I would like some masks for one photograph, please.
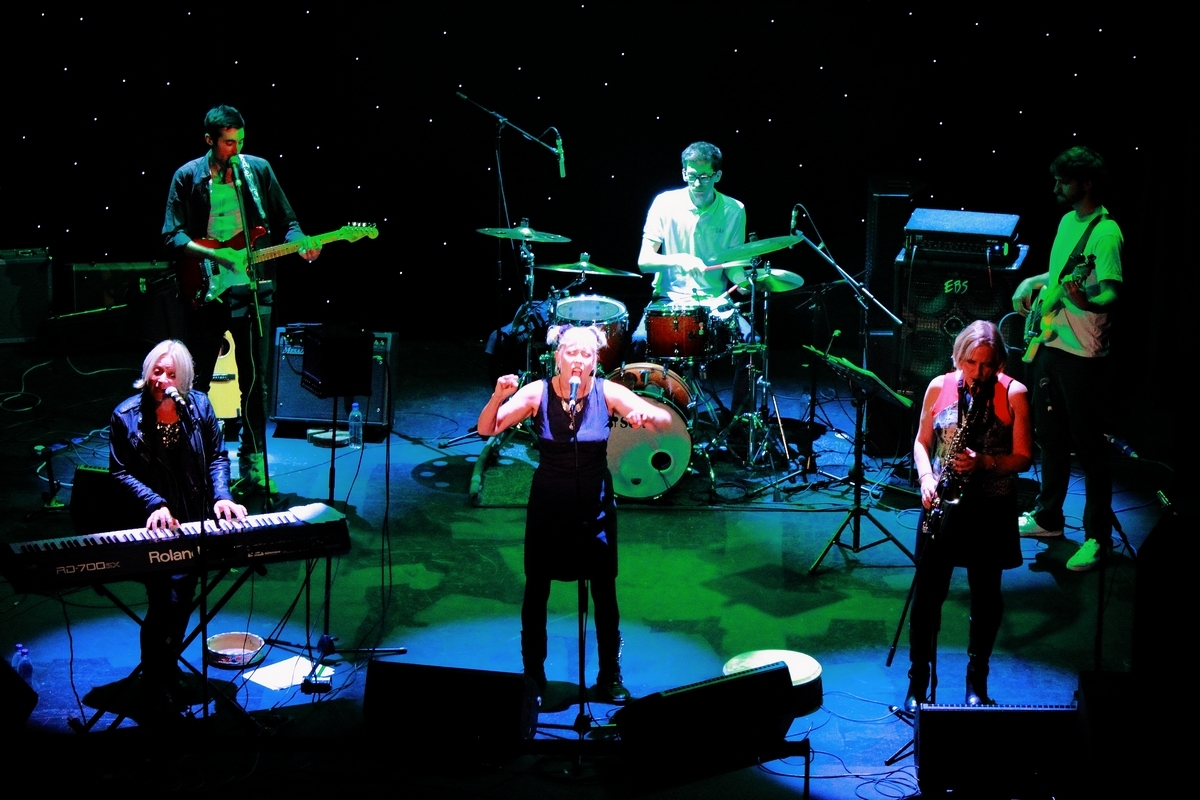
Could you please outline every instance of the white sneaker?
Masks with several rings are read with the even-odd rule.
[[[1024,512],[1019,517],[1019,532],[1021,537],[1048,538],[1058,537],[1062,536],[1064,532],[1062,528],[1055,530],[1049,530],[1041,527],[1036,521],[1032,512]]]
[[[1086,539],[1078,551],[1066,562],[1066,566],[1070,571],[1083,572],[1092,570],[1099,562],[1109,548],[1105,548],[1102,552],[1101,546],[1096,539]]]

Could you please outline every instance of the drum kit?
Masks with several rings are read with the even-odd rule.
[[[762,257],[801,242],[801,236],[783,236],[751,241],[715,255],[707,268],[726,270],[734,285],[720,296],[683,301],[653,301],[645,310],[645,361],[623,363],[624,350],[629,339],[629,315],[625,304],[613,298],[596,294],[572,295],[570,291],[591,276],[644,277],[641,273],[605,268],[593,263],[585,251],[575,263],[539,265],[533,255],[533,243],[570,243],[570,238],[532,229],[524,218],[516,228],[478,228],[479,234],[520,241],[519,255],[526,268],[525,298],[511,325],[512,332],[543,332],[547,324],[601,327],[608,341],[598,354],[599,369],[607,379],[618,381],[649,402],[665,407],[674,422],[666,431],[632,427],[620,419],[614,420],[608,447],[608,459],[617,497],[651,499],[667,493],[687,474],[694,456],[703,455],[712,486],[713,476],[710,454],[717,450],[731,453],[730,440],[745,441],[743,464],[748,466],[767,456],[769,438],[778,433],[768,426],[769,297],[799,289],[805,281],[795,273],[773,268]],[[728,356],[748,377],[748,394],[724,428],[706,439],[693,442],[693,435],[703,435],[696,422],[702,412],[718,423],[719,401],[701,385],[710,364]],[[526,336],[523,384],[553,372],[553,352],[534,357],[535,336]],[[575,274],[575,279],[561,290],[551,286],[546,300],[533,300],[534,270]],[[738,290],[749,298],[744,304],[730,298]],[[749,306],[749,317],[740,314],[741,305]],[[735,412],[739,406],[735,384]]]

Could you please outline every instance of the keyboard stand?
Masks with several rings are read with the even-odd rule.
[[[207,663],[202,663],[203,671],[199,670],[184,658],[183,653],[253,574],[266,575],[266,570],[262,565],[242,569],[234,581],[207,611],[183,641],[178,661],[194,674],[200,677],[205,689],[203,704],[207,713],[207,707],[210,700],[224,701],[235,715],[247,722],[255,729],[261,732],[262,728],[241,706],[222,692],[214,692],[207,676]],[[104,729],[111,730],[121,724],[127,717],[126,713],[110,712],[106,709],[97,708],[87,721],[73,717],[68,720],[69,728],[78,733],[89,733],[106,713],[115,713],[117,718]],[[203,599],[210,595],[231,572],[231,568],[222,568],[207,576],[200,584],[200,590],[192,600],[189,610],[189,616],[199,608]],[[141,627],[145,621],[104,584],[97,584],[92,587],[96,593],[106,598]],[[125,680],[129,680],[140,675],[143,666],[140,662],[129,674]]]

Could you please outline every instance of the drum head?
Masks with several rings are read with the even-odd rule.
[[[564,298],[557,303],[556,320],[559,324],[568,323],[582,326],[600,324],[627,318],[627,311],[624,304],[612,298],[596,295],[583,295],[583,296]]]
[[[621,417],[615,417],[608,442],[608,465],[613,477],[613,490],[618,497],[633,498],[655,498],[665,493],[681,480],[687,471],[691,456],[691,438],[682,414],[672,404],[644,394],[643,400],[666,408],[672,419],[671,425],[667,430],[634,429]]]

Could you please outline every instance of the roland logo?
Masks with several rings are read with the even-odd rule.
[[[191,550],[169,550],[165,551],[149,551],[149,563],[168,563],[184,561],[193,559],[194,555]]]

